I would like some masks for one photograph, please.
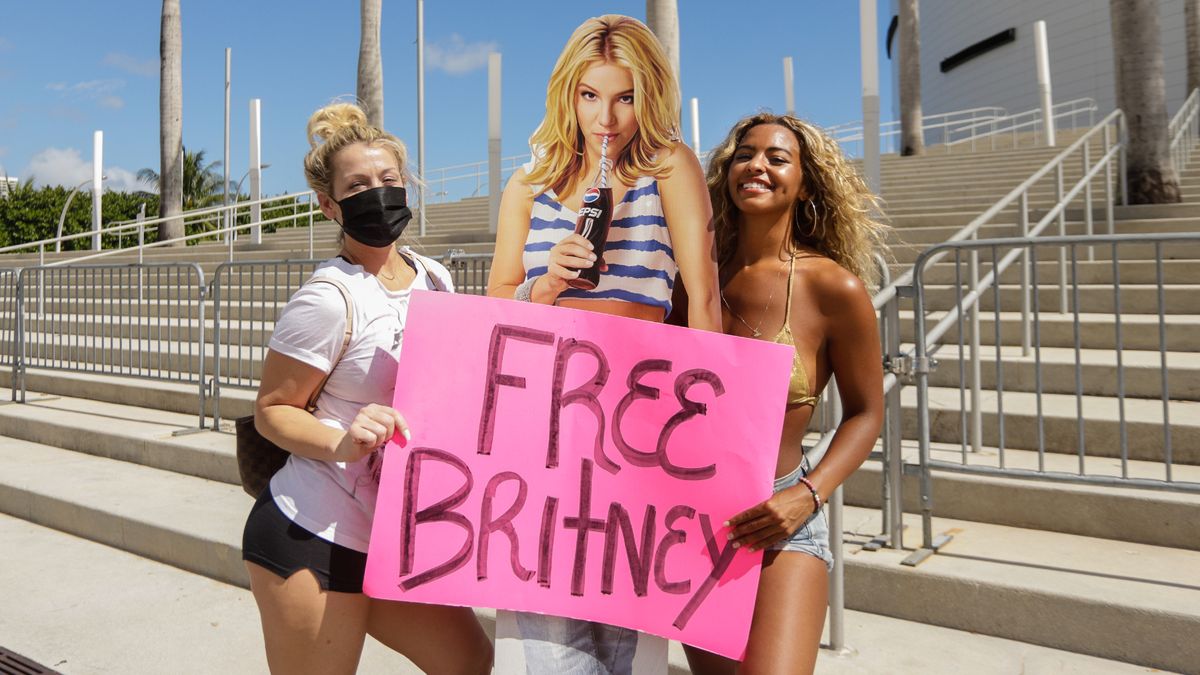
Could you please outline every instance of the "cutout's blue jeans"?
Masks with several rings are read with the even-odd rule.
[[[528,612],[516,612],[518,626],[521,634],[527,673],[534,675],[628,675],[632,673],[632,665],[638,639],[637,631],[621,627],[569,618],[550,616]]]

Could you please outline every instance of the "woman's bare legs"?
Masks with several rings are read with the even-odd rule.
[[[390,648],[405,655],[424,672],[441,674],[468,675],[491,673],[493,658],[493,647],[471,608],[376,600],[370,600],[367,631],[373,637]]]
[[[731,673],[810,673],[814,671],[828,600],[828,576],[824,561],[805,553],[766,551],[745,660],[741,663],[688,646],[684,647],[694,675],[727,675]]]
[[[362,594],[324,591],[311,571],[301,570],[285,579],[262,567],[248,562],[252,588],[261,616],[269,668],[275,673],[353,674],[357,668],[365,638],[368,633],[390,648],[405,655],[425,672],[470,675],[491,672],[492,646],[471,609],[467,608],[373,600]]]
[[[357,668],[367,628],[369,599],[362,594],[333,592],[322,590],[316,578],[309,570],[300,570],[285,579],[258,565],[247,562],[252,588],[260,613],[268,662],[271,672],[278,674],[354,674]]]

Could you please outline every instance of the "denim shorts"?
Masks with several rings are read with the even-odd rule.
[[[833,559],[829,544],[830,531],[826,514],[823,509],[808,518],[791,536],[771,546],[770,550],[799,552],[811,555],[824,561],[828,572],[833,569]],[[807,456],[803,456],[799,465],[788,475],[775,479],[773,490],[777,492],[800,483],[800,478],[807,476],[812,469]]]

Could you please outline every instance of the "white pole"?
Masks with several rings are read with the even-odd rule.
[[[97,129],[94,133],[92,196],[92,228],[93,232],[92,243],[92,250],[97,251],[101,250],[101,236],[99,231],[101,227],[102,205],[103,155],[103,132]]]
[[[1036,58],[1038,89],[1040,98],[1045,131],[1046,146],[1056,146],[1055,122],[1053,116],[1052,93],[1048,51],[1048,44],[1045,21],[1039,20],[1034,23],[1035,53]]]
[[[250,215],[251,223],[251,240],[253,244],[261,244],[261,204],[257,202],[261,197],[261,99],[250,100],[250,166],[249,170],[250,188],[249,198],[252,202]]]
[[[878,61],[876,0],[860,0],[860,38],[863,118],[863,156],[864,176],[870,190],[875,194],[879,194],[881,187],[879,115],[880,109],[878,75]]]
[[[224,99],[224,143],[223,166],[223,205],[227,208],[229,204],[230,170],[230,107],[231,85],[231,48],[225,48],[225,76]],[[228,210],[225,211],[225,227],[231,226],[232,222]],[[232,233],[226,232],[225,238],[232,237]]]
[[[488,59],[488,175],[489,197],[489,232],[495,234],[497,230],[501,193],[501,53],[490,53]]]
[[[690,101],[692,144],[694,152],[699,156],[701,152],[700,137],[698,98],[692,97]]]
[[[424,146],[424,70],[423,63],[424,59],[423,8],[423,0],[417,0],[416,6],[417,12],[417,123],[417,147],[418,175],[421,180],[418,184],[419,202],[419,236],[425,236],[427,220],[426,207],[426,190],[424,170],[425,163]]]
[[[795,116],[794,87],[793,57],[789,56],[783,58],[783,69],[785,100],[785,110],[787,115],[791,116]]]

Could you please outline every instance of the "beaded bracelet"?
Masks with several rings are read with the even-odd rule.
[[[805,477],[799,477],[798,481],[807,487],[810,491],[812,495],[814,503],[814,514],[820,512],[822,505],[822,500],[818,491],[811,481]]]
[[[539,277],[532,277],[519,285],[515,290],[514,295],[514,299],[518,301],[528,302],[532,302],[532,290],[534,285]]]

